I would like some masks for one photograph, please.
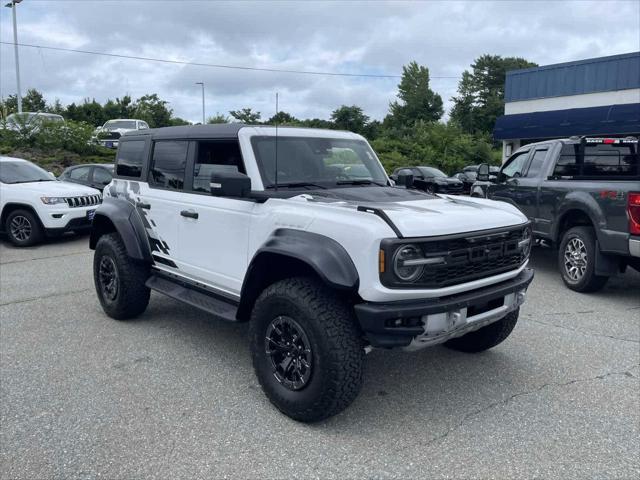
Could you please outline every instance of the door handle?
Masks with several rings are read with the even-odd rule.
[[[138,208],[147,209],[151,209],[151,205],[148,203],[141,202],[137,202],[136,205]]]
[[[180,212],[181,216],[189,218],[198,219],[199,215],[196,211],[192,210],[183,210]]]

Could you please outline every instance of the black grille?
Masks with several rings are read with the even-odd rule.
[[[88,196],[66,197],[65,200],[69,207],[73,208],[78,207],[84,207],[88,206],[99,205],[102,201],[101,195],[86,195]]]
[[[382,247],[388,249],[386,256],[390,261],[388,267],[381,276],[382,283],[393,288],[441,288],[474,280],[516,269],[526,261],[528,249],[520,243],[525,237],[527,226],[501,230],[429,239],[403,240],[402,243],[394,241],[392,245]],[[397,247],[408,243],[415,244],[422,249],[424,257],[442,259],[442,263],[425,265],[423,274],[412,283],[400,282],[393,273],[393,255]]]
[[[121,137],[121,133],[117,132],[112,132],[106,131],[100,133],[99,138],[105,140],[113,140],[118,139]]]

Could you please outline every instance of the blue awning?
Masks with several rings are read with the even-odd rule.
[[[517,139],[532,139],[563,138],[575,135],[617,135],[640,134],[640,103],[605,106],[519,114],[501,116],[497,119],[493,133],[496,140]]]

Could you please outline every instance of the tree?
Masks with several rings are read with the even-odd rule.
[[[179,117],[172,117],[169,122],[169,126],[179,126],[192,125],[192,123],[186,120]]]
[[[148,123],[151,128],[164,127],[170,125],[170,121],[172,114],[172,109],[167,107],[168,102],[160,99],[158,95],[154,93],[155,94],[148,94],[141,97],[135,102],[135,114],[136,118],[144,120]]]
[[[78,105],[73,103],[67,106],[65,114],[66,119],[79,122],[85,122],[91,125],[96,126],[102,125],[109,118],[106,118],[102,105],[94,99],[85,98],[82,104]]]
[[[346,130],[361,134],[364,132],[369,121],[369,117],[363,113],[363,110],[359,107],[355,105],[349,106],[343,105],[332,112],[331,117],[330,117],[337,129]]]
[[[299,120],[290,114],[286,112],[281,111],[278,112],[267,120],[266,123],[272,125],[278,124],[279,125],[287,125],[298,124]]]
[[[22,112],[40,112],[48,110],[44,99],[43,94],[36,89],[30,88],[22,98]],[[17,112],[17,95],[13,94],[14,95],[9,95],[5,101],[3,106],[9,114]]]
[[[420,66],[414,61],[403,67],[403,72],[401,80],[398,86],[398,97],[400,101],[390,103],[390,115],[386,118],[387,122],[394,126],[405,127],[411,126],[420,121],[437,121],[443,116],[443,102],[441,96],[430,89],[429,83],[430,79],[428,67]]]
[[[251,108],[244,108],[241,110],[236,110],[228,112],[239,122],[247,124],[254,124],[259,123],[261,116],[260,112],[253,112]]]
[[[491,134],[497,117],[504,113],[504,91],[506,71],[537,66],[538,65],[518,57],[502,57],[498,55],[482,55],[471,64],[472,70],[464,72],[458,86],[458,96],[452,98],[454,105],[451,112],[451,120],[457,123],[467,133],[482,133]]]
[[[216,115],[208,117],[206,121],[207,124],[223,124],[230,123],[231,121],[230,117],[227,116],[218,112],[217,111]]]
[[[126,95],[121,98],[117,98],[115,100],[108,99],[103,108],[105,117],[109,120],[111,119],[124,118],[131,118],[135,116],[136,110],[136,106],[129,95]]]

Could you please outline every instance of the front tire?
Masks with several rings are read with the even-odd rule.
[[[337,414],[348,406],[357,396],[361,388],[364,353],[363,344],[351,309],[323,284],[311,278],[291,278],[274,283],[265,289],[256,301],[252,314],[250,326],[250,342],[254,369],[263,390],[271,402],[284,414],[298,421],[307,422],[319,421]]]
[[[593,292],[599,290],[604,287],[609,277],[605,276],[599,276],[595,274],[595,260],[597,252],[596,239],[594,228],[581,226],[569,229],[564,235],[560,244],[558,255],[558,263],[562,278],[566,286],[572,290],[579,292]]]
[[[519,308],[508,314],[500,320],[490,324],[473,332],[468,333],[460,337],[449,340],[444,344],[447,348],[468,353],[476,353],[484,351],[494,347],[503,342],[512,332],[517,322],[519,314]]]
[[[137,316],[144,312],[148,304],[150,296],[150,289],[146,287],[145,283],[149,276],[149,270],[147,266],[133,261],[127,254],[125,246],[117,233],[110,233],[100,237],[96,246],[93,265],[94,271],[94,283],[99,300],[106,314],[117,320],[126,320]]]
[[[28,210],[19,209],[13,211],[7,216],[4,228],[10,242],[14,245],[20,247],[24,247],[31,246],[40,242],[44,236],[43,228],[37,216]]]

